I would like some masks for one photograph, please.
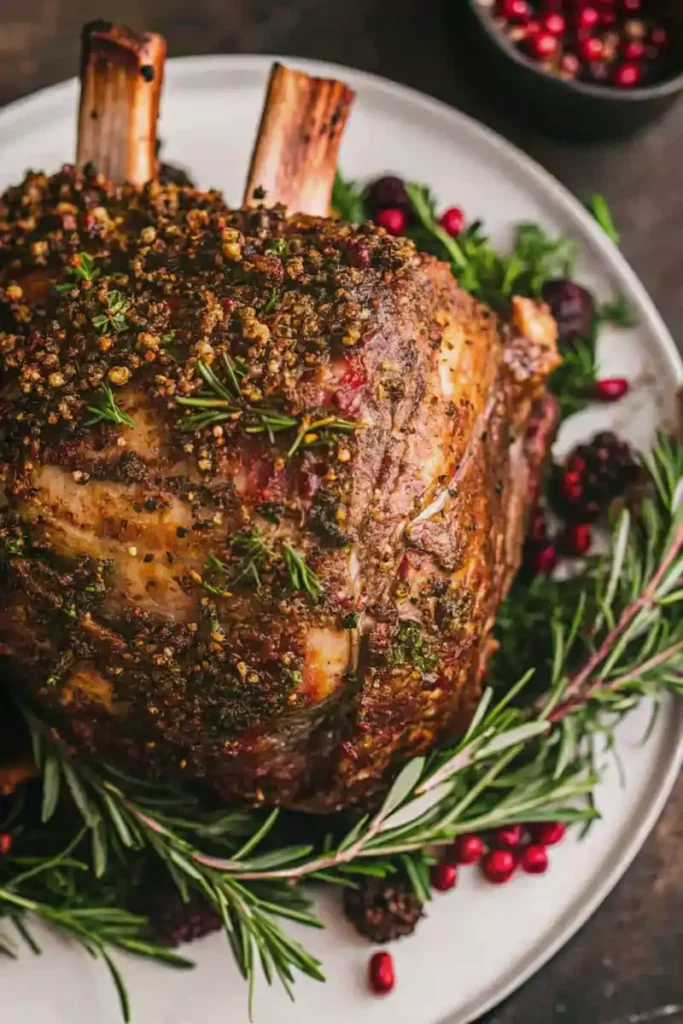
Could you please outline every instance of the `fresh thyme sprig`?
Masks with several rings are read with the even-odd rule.
[[[106,297],[107,311],[92,317],[92,324],[99,329],[105,329],[120,333],[126,330],[130,323],[127,315],[131,303],[117,290],[111,290]]]
[[[119,425],[134,427],[135,423],[131,416],[119,407],[117,403],[110,385],[104,384],[102,386],[103,397],[99,404],[86,407],[88,411],[92,414],[90,418],[85,421],[85,425],[93,425],[103,421],[109,421]]]
[[[62,283],[55,286],[57,293],[66,293],[72,291],[77,283],[81,280],[92,282],[96,280],[100,273],[99,269],[96,268],[94,258],[84,251],[78,254],[78,262],[70,265],[67,272],[72,276],[73,280],[69,282]]]

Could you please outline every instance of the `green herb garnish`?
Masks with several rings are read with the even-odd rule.
[[[366,213],[362,190],[354,181],[345,180],[337,169],[333,188],[332,201],[332,208],[340,218],[351,223],[362,223],[368,219]]]
[[[92,413],[91,417],[84,422],[86,426],[96,424],[103,421],[109,421],[119,425],[123,425],[131,427],[135,426],[134,421],[129,414],[119,408],[111,388],[108,384],[102,384],[103,397],[100,404],[87,407],[88,412]]]
[[[620,236],[617,230],[608,204],[605,198],[599,194],[594,194],[587,199],[586,203],[586,207],[612,242],[618,246],[620,241]]]
[[[410,621],[405,621],[400,623],[398,634],[387,654],[387,663],[392,667],[414,666],[422,671],[429,673],[437,666],[439,659],[429,640],[424,634],[422,628],[417,623]]]
[[[105,329],[120,333],[128,328],[129,322],[126,314],[130,307],[130,303],[118,290],[112,290],[107,296],[107,309],[105,313],[99,314],[92,318],[93,325],[99,329]]]

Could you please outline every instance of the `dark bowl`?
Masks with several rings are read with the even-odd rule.
[[[495,23],[488,8],[483,7],[478,0],[465,0],[463,12],[472,44],[477,46],[477,64],[502,102],[549,133],[567,139],[597,140],[634,133],[664,114],[683,91],[683,0],[668,0],[657,5],[672,35],[672,75],[658,83],[629,90],[562,79],[549,73],[527,57],[503,34]]]

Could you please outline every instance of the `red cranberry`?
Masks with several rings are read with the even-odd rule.
[[[364,195],[365,203],[370,216],[374,218],[379,211],[386,208],[396,208],[401,209],[408,213],[411,209],[411,203],[403,180],[395,176],[385,176],[374,181],[366,189]]]
[[[455,237],[460,234],[464,226],[465,220],[463,211],[457,207],[449,207],[442,215],[440,221],[441,225],[448,235]]]
[[[383,995],[388,993],[395,987],[395,975],[393,959],[390,953],[383,951],[375,953],[370,959],[368,966],[368,977],[370,987],[374,994],[379,995]]]
[[[542,22],[544,29],[551,34],[558,37],[564,34],[566,27],[565,17],[558,13],[550,13],[545,15]]]
[[[581,494],[581,474],[575,470],[567,470],[564,474],[562,480],[562,491],[565,497],[571,499],[576,496],[578,487]]]
[[[484,844],[482,840],[478,835],[472,834],[464,834],[457,838],[450,852],[454,860],[459,864],[468,865],[475,863],[480,859],[484,852]]]
[[[591,36],[586,39],[580,40],[578,48],[580,56],[587,62],[591,63],[599,60],[603,52],[603,43],[599,38]]]
[[[532,874],[543,874],[547,870],[549,861],[546,847],[540,844],[530,844],[522,853],[520,857],[520,865],[525,872]]]
[[[457,880],[457,869],[455,865],[446,861],[442,861],[432,867],[431,874],[431,879],[433,887],[441,892],[449,891],[455,887]]]
[[[530,10],[527,0],[501,0],[499,7],[499,12],[503,17],[514,20],[529,18]]]
[[[635,86],[640,82],[641,76],[641,71],[639,66],[634,63],[624,63],[615,68],[613,79],[616,86],[620,88],[631,88]]]
[[[590,549],[592,542],[592,534],[590,525],[583,523],[571,523],[566,526],[562,536],[562,540],[563,548],[568,555],[579,557],[585,555]]]
[[[549,306],[557,323],[559,340],[563,345],[581,338],[589,338],[595,314],[595,305],[591,293],[576,283],[565,279],[554,279],[546,282],[542,289],[542,297]]]
[[[13,840],[11,834],[7,833],[0,833],[0,855],[6,855],[10,852],[12,845]]]
[[[580,9],[577,16],[578,28],[588,30],[595,28],[600,18],[598,11],[593,7],[587,6]]]
[[[554,545],[545,545],[537,552],[534,562],[534,567],[536,575],[548,574],[552,572],[557,563],[557,551]]]
[[[523,836],[523,830],[521,825],[515,824],[516,825],[505,826],[498,829],[494,834],[492,840],[492,846],[497,849],[514,849],[521,844]]]
[[[586,468],[586,463],[584,459],[576,454],[572,454],[567,461],[567,468],[579,474],[583,473]]]
[[[543,32],[532,37],[529,41],[532,54],[541,60],[552,56],[555,54],[558,48],[558,42],[557,37],[548,32]]]
[[[598,400],[607,403],[613,402],[619,400],[627,394],[629,390],[629,382],[623,378],[609,378],[596,381],[594,389],[594,397]]]
[[[642,40],[635,40],[635,39],[627,42],[624,47],[624,56],[627,61],[637,61],[642,59],[645,55],[645,45]]]
[[[517,863],[515,856],[510,850],[492,850],[484,856],[480,862],[482,872],[487,880],[493,884],[504,884],[508,882],[514,873]]]
[[[554,845],[558,844],[564,839],[566,832],[566,826],[561,822],[538,822],[531,826],[532,833],[536,842],[545,846]]]
[[[405,231],[407,224],[407,216],[404,210],[397,208],[386,208],[379,211],[375,216],[375,220],[378,225],[384,228],[392,235],[400,235]]]

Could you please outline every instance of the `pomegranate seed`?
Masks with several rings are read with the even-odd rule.
[[[642,40],[629,40],[624,47],[624,56],[627,61],[637,61],[642,59],[645,55],[645,45]]]
[[[360,268],[368,268],[371,263],[371,256],[369,248],[364,242],[354,242],[349,245],[347,250],[350,262],[354,266]]]
[[[431,874],[431,879],[433,887],[441,892],[449,891],[455,887],[457,880],[457,870],[456,865],[443,861],[432,867]]]
[[[666,29],[662,27],[653,28],[650,38],[650,40],[655,46],[662,47],[666,45],[668,41],[668,35]]]
[[[624,9],[627,13],[639,13],[641,9],[642,5],[642,0],[622,0],[622,5]]]
[[[564,839],[566,832],[566,826],[560,822],[540,822],[532,825],[531,830],[536,842],[544,846],[555,845]]]
[[[526,38],[530,38],[534,36],[539,34],[541,30],[541,24],[538,20],[532,19],[526,23],[525,27],[525,34]]]
[[[493,835],[492,844],[495,849],[513,849],[517,847],[521,844],[523,836],[522,826],[518,824],[499,828]]]
[[[500,14],[504,17],[510,19],[524,19],[530,16],[530,9],[527,0],[501,0],[500,7]]]
[[[588,6],[580,9],[578,13],[578,28],[588,30],[595,28],[600,18],[598,11],[594,7]]]
[[[6,855],[10,852],[12,845],[12,836],[8,833],[0,833],[0,855]]]
[[[564,474],[562,484],[563,493],[567,496],[569,496],[569,492],[572,492],[576,486],[581,484],[581,476],[579,472],[575,470],[567,470]]]
[[[637,19],[629,19],[628,21],[624,22],[623,29],[624,34],[627,38],[634,39],[645,39],[647,32],[647,27],[644,21]]]
[[[616,86],[620,88],[630,88],[635,86],[639,83],[641,76],[641,72],[639,66],[633,63],[625,63],[620,65],[615,69],[613,79]]]
[[[557,552],[554,545],[546,545],[537,552],[534,564],[534,568],[537,575],[548,574],[552,572],[557,563]]]
[[[544,874],[548,867],[548,856],[546,847],[540,844],[530,844],[522,853],[520,857],[520,865],[525,872],[532,874]]]
[[[550,13],[544,16],[542,24],[547,32],[555,36],[561,36],[565,33],[566,25],[565,19],[560,13]]]
[[[402,209],[396,208],[386,208],[379,211],[375,218],[377,224],[387,230],[387,232],[393,235],[400,235],[405,231],[407,224],[407,215]]]
[[[603,49],[602,41],[596,37],[589,37],[579,42],[579,51],[582,58],[586,61],[590,63],[594,62],[600,59]]]
[[[514,873],[517,865],[516,859],[513,853],[508,850],[493,850],[486,854],[480,862],[481,869],[484,876],[491,884],[504,884],[508,882]]]
[[[562,536],[563,548],[567,554],[578,557],[582,556],[588,552],[592,543],[592,534],[590,525],[586,524],[575,524],[573,523],[566,526]]]
[[[594,397],[598,400],[607,403],[617,401],[626,395],[629,390],[629,382],[623,378],[610,378],[596,381],[594,389]]]
[[[464,227],[465,219],[463,211],[457,207],[451,207],[444,212],[440,220],[441,225],[448,235],[452,237],[458,236]]]
[[[482,840],[478,835],[472,834],[465,834],[457,838],[451,849],[451,854],[457,863],[465,865],[469,865],[475,863],[480,859],[484,852],[484,844]]]
[[[616,12],[611,10],[606,10],[601,15],[601,22],[603,26],[608,27],[617,24],[617,16]]]
[[[558,48],[558,42],[557,37],[548,32],[544,32],[530,38],[530,47],[533,55],[540,59],[544,59],[555,54]]]
[[[395,975],[393,959],[390,953],[384,951],[375,953],[369,960],[368,969],[369,986],[375,995],[383,995],[388,993],[394,988],[395,982]]]

